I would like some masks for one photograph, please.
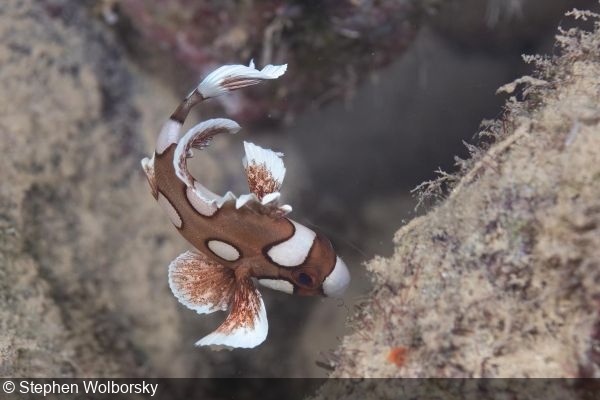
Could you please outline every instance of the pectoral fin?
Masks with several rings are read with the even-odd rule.
[[[188,251],[177,257],[169,266],[169,285],[173,293],[180,303],[201,314],[227,310],[234,297],[235,281],[235,276],[232,270],[213,261],[201,254]]]

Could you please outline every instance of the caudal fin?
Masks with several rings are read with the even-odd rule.
[[[249,66],[241,65],[226,65],[219,68],[209,74],[202,81],[180,104],[165,123],[157,138],[156,153],[161,154],[172,144],[178,143],[180,135],[181,128],[192,108],[203,101],[235,90],[260,83],[266,80],[276,79],[285,73],[288,64],[280,65],[267,65],[261,70],[256,69],[252,61]]]
[[[219,68],[208,75],[197,87],[198,92],[205,98],[209,98],[216,97],[231,91],[260,83],[263,81],[277,78],[284,74],[287,68],[287,64],[281,65],[267,65],[261,70],[256,69],[252,60],[249,66],[241,65],[226,65]]]

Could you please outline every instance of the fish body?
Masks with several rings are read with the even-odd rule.
[[[330,241],[325,237],[287,217],[292,207],[280,203],[280,189],[285,173],[282,154],[245,142],[246,155],[243,162],[251,193],[237,196],[228,191],[223,197],[215,194],[193,178],[187,168],[187,159],[191,157],[194,149],[204,150],[216,135],[223,133],[235,133],[241,128],[234,121],[219,118],[202,122],[181,136],[181,128],[190,110],[203,101],[237,89],[281,76],[287,67],[268,65],[260,71],[251,66],[235,65],[223,66],[207,76],[183,101],[164,125],[158,136],[154,156],[141,160],[152,194],[178,231],[196,250],[183,253],[169,265],[169,282],[171,289],[180,302],[199,313],[229,310],[229,315],[217,330],[200,340],[197,345],[236,347],[254,347],[265,340],[268,329],[265,307],[255,283],[291,294],[310,295],[340,296],[349,283],[349,274],[346,265],[336,254]]]

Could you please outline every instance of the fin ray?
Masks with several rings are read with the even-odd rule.
[[[188,251],[178,256],[169,266],[169,285],[173,293],[180,303],[200,314],[206,314],[218,311],[226,311],[232,299],[235,287],[235,277],[232,270],[211,260],[199,253]]]
[[[240,126],[236,122],[229,119],[219,118],[208,120],[198,124],[187,131],[185,135],[178,141],[173,160],[174,167],[177,175],[188,187],[194,187],[194,180],[187,168],[187,161],[193,147],[201,150],[207,147],[215,136],[222,133],[230,133],[235,134],[240,130]]]
[[[205,98],[209,98],[216,97],[228,92],[260,83],[265,80],[275,79],[284,74],[287,68],[287,64],[281,65],[267,65],[261,70],[256,69],[252,61],[249,66],[241,65],[228,65],[222,66],[209,74],[197,87],[198,92]]]
[[[275,152],[269,149],[262,148],[249,142],[244,142],[244,146],[246,155],[243,162],[250,190],[253,193],[261,200],[266,196],[278,192],[282,184],[286,170],[283,162],[281,158],[284,154]]]
[[[198,346],[208,346],[238,348],[252,348],[257,346],[265,340],[268,332],[268,324],[265,306],[262,297],[250,277],[244,277],[237,281],[235,292],[232,301],[229,314],[225,321],[213,332],[200,340],[195,344]]]

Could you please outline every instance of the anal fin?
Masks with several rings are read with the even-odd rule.
[[[245,155],[243,162],[249,186],[250,192],[256,195],[261,202],[265,196],[279,192],[281,186],[284,178],[286,169],[281,158],[282,154],[273,151],[269,149],[265,149],[248,142],[244,142]]]

